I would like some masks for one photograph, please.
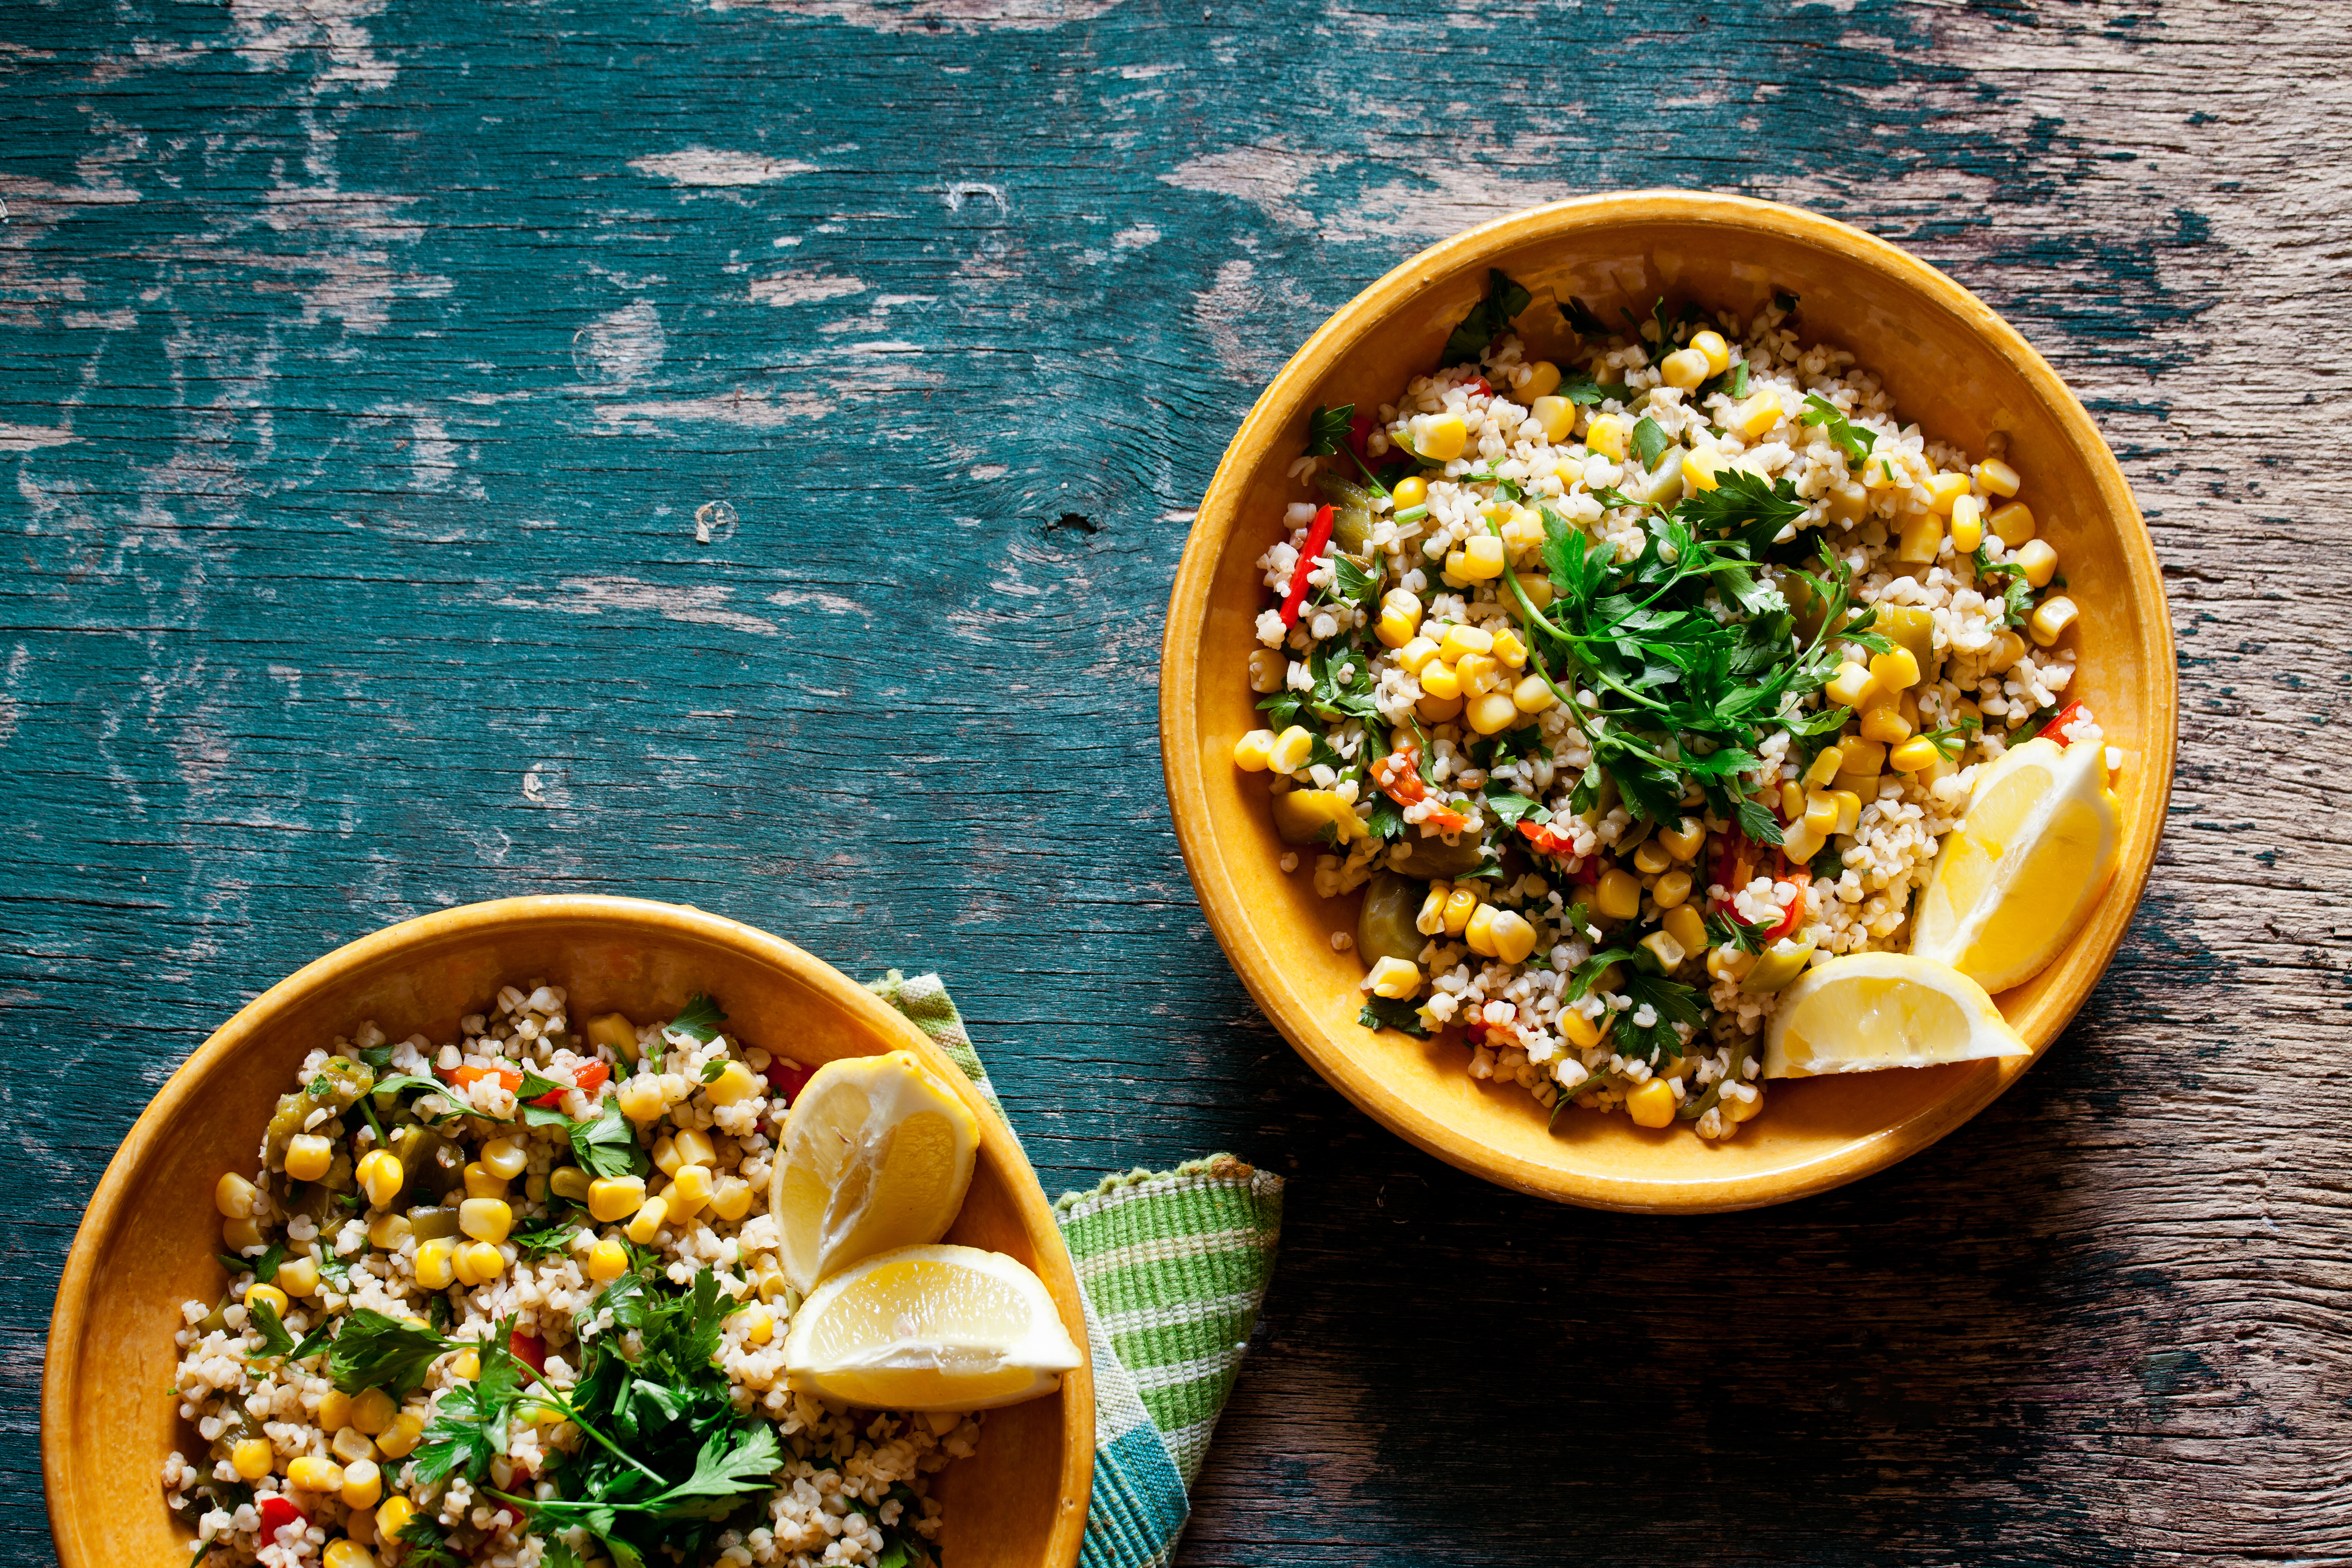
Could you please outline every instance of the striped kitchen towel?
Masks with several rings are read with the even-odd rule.
[[[1282,1179],[1221,1154],[1157,1173],[1140,1169],[1108,1178],[1090,1192],[1065,1194],[1055,1211],[1083,1291],[1097,1410],[1097,1450],[1087,1533],[1078,1560],[1085,1568],[1157,1568],[1170,1562],[1187,1514],[1187,1490],[1199,1475],[1218,1415],[1233,1388],[1271,1272],[1280,1225]],[[895,970],[869,987],[917,1025],[958,1064],[989,1101],[1002,1109],[954,1005],[936,973],[908,978]]]

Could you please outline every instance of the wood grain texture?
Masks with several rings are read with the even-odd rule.
[[[934,965],[949,976],[1049,1186],[1225,1146],[1293,1175],[1286,1251],[1265,1321],[1199,1492],[1186,1563],[2352,1562],[2352,1250],[2339,1132],[2347,1086],[2346,705],[2352,668],[2346,251],[2352,201],[2352,54],[2337,5],[1698,0],[1481,6],[1122,0],[281,1],[0,5],[0,516],[1,1105],[23,1195],[2,1215],[0,1562],[44,1563],[35,1415],[49,1279],[112,1146],[169,1069],[237,1004],[331,945],[410,913],[505,892],[575,888],[689,900],[776,930],[854,973]],[[1548,1208],[1475,1184],[1379,1132],[1312,1077],[1254,1013],[1202,926],[1164,818],[1151,713],[1160,613],[1191,506],[1256,388],[1327,312],[1426,239],[1557,195],[1648,184],[1699,184],[1808,203],[1913,247],[1990,300],[2080,388],[2141,491],[2172,590],[2186,710],[2171,834],[2131,941],[2070,1036],[2019,1089],[1947,1143],[1872,1182],[1790,1209],[1675,1224]]]

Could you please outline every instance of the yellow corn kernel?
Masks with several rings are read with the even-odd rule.
[[[1425,635],[1411,640],[1399,650],[1399,661],[1404,668],[1417,675],[1431,661],[1440,658],[1439,645]]]
[[[647,1198],[624,1228],[629,1239],[642,1245],[652,1244],[668,1216],[668,1205],[661,1196],[655,1196]]]
[[[249,1310],[260,1302],[266,1302],[282,1318],[289,1308],[289,1300],[286,1292],[270,1284],[256,1282],[247,1288],[243,1300]]]
[[[1507,963],[1521,963],[1533,952],[1538,932],[1534,925],[1516,911],[1503,910],[1497,913],[1489,933],[1497,958]]]
[[[1825,746],[1817,755],[1804,774],[1804,783],[1817,789],[1825,787],[1839,771],[1843,762],[1843,752],[1837,745]]]
[[[1528,366],[1526,378],[1518,383],[1515,390],[1525,399],[1540,399],[1552,394],[1560,384],[1562,374],[1558,365],[1549,361],[1537,361]]]
[[[667,1104],[658,1082],[646,1077],[633,1077],[623,1080],[616,1090],[616,1101],[625,1117],[635,1123],[644,1124],[658,1119],[667,1111]]]
[[[513,1215],[511,1206],[501,1198],[468,1198],[459,1205],[459,1229],[467,1236],[478,1241],[494,1243],[505,1240],[511,1230]]]
[[[257,1481],[270,1474],[274,1461],[274,1452],[268,1441],[258,1437],[248,1437],[235,1443],[230,1456],[233,1468],[241,1479],[247,1481]]]
[[[1294,773],[1307,766],[1312,755],[1315,736],[1303,726],[1291,725],[1276,737],[1269,753],[1269,764],[1273,771],[1285,773]]]
[[[1667,1128],[1675,1121],[1677,1103],[1666,1079],[1652,1077],[1626,1093],[1625,1105],[1630,1117],[1637,1125],[1653,1130]]]
[[[619,1178],[600,1178],[592,1183],[587,1200],[591,1215],[601,1223],[615,1223],[635,1213],[645,1201],[645,1184],[642,1178],[632,1175]]]
[[[1459,699],[1463,694],[1463,686],[1454,667],[1434,660],[1423,667],[1418,678],[1423,695],[1443,700]]]
[[[234,1172],[223,1173],[216,1182],[215,1194],[216,1209],[224,1219],[243,1219],[250,1216],[257,1193],[254,1184]]]
[[[1912,737],[1893,747],[1888,757],[1889,765],[1896,771],[1904,773],[1916,773],[1934,766],[1942,760],[1940,752],[1933,742],[1923,737]]]
[[[1632,919],[1639,913],[1642,891],[1638,879],[1621,868],[1612,867],[1599,877],[1594,897],[1594,908],[1601,914],[1613,919]]]
[[[1832,792],[1832,798],[1837,803],[1838,816],[1834,833],[1851,837],[1857,831],[1859,815],[1863,803],[1860,795],[1853,791],[1841,789]]]
[[[585,1203],[593,1182],[588,1172],[577,1166],[563,1166],[553,1172],[550,1180],[550,1189],[557,1196],[577,1203]]]
[[[625,1016],[616,1012],[590,1018],[586,1030],[586,1039],[591,1046],[612,1049],[625,1061],[633,1063],[638,1058],[639,1052],[635,1026]]]
[[[1769,430],[1781,420],[1782,414],[1777,392],[1762,389],[1734,406],[1726,416],[1725,428],[1746,441],[1751,441]]]
[[[424,1417],[415,1411],[404,1410],[376,1440],[380,1453],[394,1458],[404,1458],[411,1453],[421,1438],[425,1425]]]
[[[1377,960],[1362,983],[1363,986],[1376,995],[1391,999],[1408,999],[1418,994],[1423,979],[1419,966],[1412,961],[1393,956],[1383,956]]]
[[[1494,654],[1494,633],[1480,626],[1449,626],[1446,629],[1446,639],[1437,645],[1437,655],[1452,666],[1458,666],[1464,654]]]
[[[224,1220],[221,1229],[225,1247],[233,1251],[239,1252],[263,1245],[258,1223],[248,1217]]]
[[[322,1557],[322,1568],[379,1568],[376,1560],[362,1545],[345,1536],[328,1544]],[[350,1487],[347,1481],[345,1489],[347,1502]],[[379,1483],[374,1489],[380,1494],[381,1488]]]
[[[1718,484],[1717,475],[1732,467],[1728,458],[1714,447],[1703,446],[1689,450],[1682,459],[1681,469],[1685,482],[1693,493],[1715,490]]]
[[[1950,535],[1956,553],[1971,554],[1980,546],[1983,538],[1985,511],[1982,500],[1972,495],[1959,497],[1955,502],[1950,514]]]
[[[1794,781],[1784,781],[1780,787],[1779,812],[1784,820],[1792,819],[1801,815],[1805,797],[1802,785]]]
[[[463,1381],[474,1381],[478,1379],[480,1373],[479,1352],[478,1349],[470,1346],[458,1352],[452,1363],[452,1372],[455,1376]]]
[[[285,1172],[290,1178],[302,1181],[318,1181],[325,1176],[332,1162],[332,1144],[327,1137],[307,1133],[298,1133],[289,1140],[285,1152]]]
[[[1463,703],[1458,694],[1452,697],[1442,697],[1433,694],[1423,696],[1416,704],[1415,713],[1424,723],[1433,724],[1447,722],[1456,718],[1462,712]]]
[[[2037,538],[2028,542],[2012,552],[2011,561],[2022,569],[2028,585],[2037,589],[2046,586],[2055,574],[2058,563],[2057,552],[2044,540]]]
[[[1462,934],[1464,942],[1473,952],[1487,957],[1497,956],[1493,937],[1494,922],[1498,912],[1493,905],[1481,904],[1473,912]]]
[[[1487,653],[1464,654],[1452,667],[1465,696],[1475,697],[1495,689],[1499,679],[1499,668],[1496,659]]]
[[[1489,581],[1500,575],[1507,563],[1503,542],[1491,533],[1476,533],[1466,540],[1462,547],[1448,552],[1444,571],[1462,582]]]
[[[417,1245],[414,1263],[415,1279],[420,1286],[432,1290],[446,1289],[454,1281],[456,1241],[444,1237],[425,1241]]]
[[[1386,647],[1401,648],[1413,639],[1422,621],[1423,607],[1419,596],[1401,587],[1390,590],[1382,598],[1381,611],[1375,625],[1376,635]]]
[[[1565,1008],[1559,1015],[1559,1022],[1562,1032],[1570,1042],[1580,1049],[1586,1049],[1599,1044],[1601,1037],[1601,1028],[1591,1020],[1580,1012]]]
[[[1529,715],[1539,714],[1554,705],[1556,700],[1550,688],[1540,675],[1528,675],[1517,682],[1510,690],[1510,700],[1519,713]]]
[[[1712,949],[1707,955],[1705,965],[1711,977],[1720,980],[1741,981],[1752,970],[1757,961],[1755,955],[1742,952],[1736,948],[1727,946]]]
[[[1704,823],[1698,818],[1685,817],[1673,828],[1660,827],[1656,836],[1676,860],[1688,861],[1696,855],[1705,839]]]
[[[1988,523],[2004,545],[2013,550],[2033,537],[2035,532],[2035,519],[2030,509],[2021,502],[2012,501],[1990,512]]]
[[[1696,349],[1686,348],[1666,354],[1658,366],[1666,385],[1685,390],[1696,387],[1707,377],[1709,371],[1708,356]]]
[[[1848,660],[1841,664],[1838,672],[1824,686],[1825,693],[1832,703],[1845,707],[1857,707],[1878,688],[1872,671],[1860,664]]]
[[[597,1281],[608,1281],[617,1278],[628,1268],[629,1259],[626,1248],[616,1239],[606,1237],[599,1241],[590,1251],[586,1266],[589,1276]]]
[[[388,1540],[397,1539],[402,1531],[416,1511],[415,1504],[405,1496],[395,1493],[375,1510],[375,1523],[380,1537]]]
[[[1522,715],[1510,691],[1490,690],[1475,697],[1467,703],[1467,714],[1472,728],[1481,735],[1497,734],[1513,728],[1521,722]]]
[[[1834,796],[1817,787],[1806,795],[1803,820],[1818,832],[1825,836],[1834,831],[1839,818],[1839,807]]]
[[[656,1169],[665,1176],[673,1176],[682,1163],[678,1155],[673,1137],[666,1135],[656,1140],[650,1152],[651,1162]]]
[[[1528,658],[1528,651],[1524,643],[1516,632],[1507,627],[1493,636],[1493,656],[1500,665],[1514,669],[1524,668]]]
[[[379,1388],[369,1388],[351,1399],[348,1415],[348,1425],[369,1437],[374,1437],[387,1431],[398,1415],[399,1406],[388,1394]]]
[[[459,1284],[469,1289],[496,1281],[505,1270],[505,1259],[498,1247],[487,1241],[474,1240],[458,1245],[453,1257]]]
[[[1573,432],[1576,417],[1575,405],[1567,399],[1547,395],[1534,399],[1529,410],[1541,429],[1547,441],[1555,444],[1562,442]]]
[[[510,1181],[523,1173],[529,1162],[522,1145],[513,1138],[489,1139],[481,1148],[478,1163],[488,1173],[503,1181]]]
[[[322,1397],[317,1414],[317,1425],[324,1431],[333,1433],[350,1425],[354,1403],[352,1396],[340,1390],[330,1388]]]
[[[1436,936],[1444,931],[1444,920],[1447,900],[1452,890],[1450,884],[1443,881],[1433,881],[1429,886],[1422,906],[1415,918],[1415,930],[1424,936]]]
[[[2053,645],[2078,617],[2078,607],[2069,597],[2059,595],[2044,600],[2032,615],[2030,625],[2034,641],[2044,647]]]
[[[716,1147],[709,1134],[702,1129],[689,1128],[678,1131],[671,1141],[679,1165],[714,1165],[717,1156]]]
[[[1988,668],[1994,674],[2005,674],[2023,655],[2026,646],[2024,639],[2012,630],[2004,629],[1997,637],[1994,645],[1986,654]]]
[[[1639,845],[1634,853],[1634,863],[1637,869],[1645,874],[1655,875],[1666,871],[1672,861],[1672,856],[1666,847],[1654,835]]]
[[[371,1246],[383,1251],[396,1251],[414,1233],[413,1224],[406,1215],[397,1213],[378,1214],[368,1225],[368,1239]]]
[[[1418,476],[1411,476],[1398,481],[1391,489],[1391,497],[1395,512],[1399,513],[1426,505],[1428,497],[1428,485],[1425,479]]]
[[[1763,1106],[1763,1096],[1757,1085],[1728,1085],[1719,1103],[1719,1108],[1730,1122],[1740,1123],[1751,1120],[1759,1113]]]
[[[740,1061],[730,1060],[720,1068],[719,1072],[702,1086],[704,1094],[713,1104],[721,1106],[736,1104],[758,1091],[759,1082],[747,1065]],[[702,1136],[690,1131],[680,1134],[678,1140],[682,1147],[689,1135]]]
[[[380,1468],[374,1462],[363,1458],[346,1466],[340,1492],[341,1499],[349,1507],[358,1510],[373,1508],[382,1497],[383,1487]]]
[[[1676,868],[1661,874],[1652,887],[1652,898],[1661,910],[1671,910],[1686,902],[1693,887],[1692,875],[1685,870]]]
[[[463,1169],[463,1182],[467,1197],[471,1199],[502,1199],[508,1189],[508,1182],[477,1161],[468,1163]]]
[[[1701,330],[1693,335],[1688,346],[1705,356],[1708,375],[1721,374],[1729,368],[1731,358],[1730,345],[1721,334],[1712,330]]]
[[[1288,662],[1286,657],[1274,649],[1261,647],[1251,650],[1247,661],[1248,680],[1252,690],[1263,696],[1284,689]]]
[[[287,1470],[287,1479],[293,1487],[304,1490],[321,1493],[331,1493],[339,1490],[343,1479],[341,1468],[331,1460],[321,1457],[306,1455],[290,1461]]]
[[[320,1271],[317,1258],[300,1255],[282,1261],[277,1272],[275,1283],[291,1296],[308,1298],[315,1295],[319,1289]]]
[[[1244,771],[1254,772],[1267,771],[1276,740],[1273,731],[1259,729],[1249,732],[1234,742],[1232,752],[1233,762]]]
[[[1895,706],[1872,708],[1863,714],[1858,727],[1861,734],[1864,739],[1892,745],[1904,742],[1911,736],[1913,727]]]
[[[755,1194],[751,1184],[737,1177],[731,1175],[719,1178],[710,1200],[710,1206],[721,1220],[730,1222],[740,1221],[749,1211]]]
[[[1965,473],[1950,472],[1938,472],[1929,477],[1923,488],[1927,490],[1931,507],[1939,514],[1948,514],[1959,497],[1969,494],[1971,479]]]
[[[1617,462],[1622,462],[1626,456],[1627,426],[1622,418],[1613,415],[1602,415],[1593,419],[1584,437],[1585,445],[1590,451]]]
[[[1886,652],[1874,655],[1870,660],[1869,671],[1874,686],[1880,690],[1891,693],[1905,691],[1918,683],[1920,673],[1916,658],[1908,647],[1898,644]]]
[[[373,1206],[383,1207],[391,1205],[399,1195],[406,1182],[404,1168],[397,1156],[385,1148],[370,1152],[359,1161],[355,1173],[356,1179]]]
[[[1477,909],[1482,908],[1476,890],[1465,887],[1456,887],[1448,894],[1442,921],[1444,934],[1457,937],[1462,934]]]
[[[1436,415],[1417,416],[1412,423],[1411,443],[1414,450],[1431,461],[1442,463],[1459,458],[1465,447],[1468,437],[1467,426],[1460,414],[1449,410]]]
[[[1536,611],[1545,610],[1555,598],[1555,589],[1549,576],[1538,573],[1522,572],[1517,578],[1517,587]],[[1516,609],[1516,597],[1511,603]]]
[[[1861,737],[1848,738],[1843,743],[1845,760],[1841,771],[1841,776],[1876,774],[1883,769],[1886,749],[1885,743]]]
[[[1706,933],[1704,918],[1698,910],[1685,901],[1667,908],[1662,918],[1663,928],[1687,952],[1696,952],[1706,945]]]
[[[1826,837],[1802,817],[1784,829],[1781,852],[1790,863],[1801,865],[1809,861],[1822,848]]]
[[[2021,478],[2015,468],[2000,458],[1990,457],[1974,467],[1973,473],[1976,482],[1987,494],[2002,498],[2013,498],[2021,487]]]
[[[665,1194],[671,1213],[681,1218],[687,1217],[708,1203],[715,1193],[717,1182],[708,1165],[691,1164],[681,1168]]]
[[[1897,560],[1914,564],[1933,563],[1940,553],[1944,538],[1943,520],[1933,512],[1919,514],[1905,524],[1901,531],[1897,552]]]

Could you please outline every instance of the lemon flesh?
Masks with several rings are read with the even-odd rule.
[[[2081,925],[2114,878],[2119,847],[2119,808],[2107,784],[2103,747],[2084,742],[2064,748],[2038,737],[2010,751],[1977,783],[1966,817],[1947,839],[1916,911],[1912,952],[1955,967],[1990,992],[2000,992],[2029,979],[2048,964]]]
[[[923,1411],[963,1411],[997,1407],[1049,1394],[1083,1360],[1043,1282],[1025,1266],[1006,1255],[954,1245],[902,1247],[867,1259],[826,1280],[794,1315],[785,1345],[785,1370],[793,1389],[863,1407]]]
[[[1908,954],[1864,953],[1839,957],[1811,970],[1785,992],[1768,1029],[1761,1075],[1767,1079],[1788,1079],[2031,1055],[1979,984],[1948,965]]]
[[[805,1293],[840,1269],[882,1251],[938,1241],[958,1214],[972,1175],[978,1142],[978,1122],[954,1092],[907,1051],[839,1059],[819,1067],[791,1107],[772,1182],[770,1209],[780,1233],[780,1258],[793,1286]]]

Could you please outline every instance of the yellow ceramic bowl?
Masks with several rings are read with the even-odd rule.
[[[1009,1252],[1042,1275],[1076,1341],[1086,1342],[1076,1281],[1045,1195],[1013,1135],[946,1058],[898,1013],[828,966],[769,933],[690,908],[609,897],[530,897],[459,908],[399,924],[330,953],[262,995],[225,1025],[173,1076],[129,1134],[93,1196],[63,1272],[47,1342],[41,1446],[50,1520],[61,1568],[186,1563],[193,1537],[165,1509],[158,1476],[167,1452],[204,1450],[170,1395],[183,1300],[215,1298],[222,1287],[212,1188],[223,1169],[247,1170],[271,1108],[309,1050],[373,1018],[395,1038],[418,1030],[443,1040],[502,983],[536,976],[566,989],[575,1016],[615,1010],[639,1019],[672,1015],[697,991],[717,996],[742,1037],[808,1063],[901,1048],[917,1053],[959,1088],[982,1125],[982,1147],[969,1195],[949,1240]],[[942,1473],[947,1557],[962,1568],[1068,1568],[1079,1550],[1093,1463],[1093,1401],[1089,1370],[1081,1367],[1052,1396],[989,1414],[979,1451]]]
[[[1254,562],[1283,531],[1284,505],[1305,495],[1285,472],[1304,448],[1313,406],[1391,403],[1410,376],[1436,369],[1444,340],[1500,267],[1536,296],[1517,323],[1533,353],[1572,349],[1555,302],[1577,295],[1610,321],[1622,307],[1644,316],[1658,295],[1750,314],[1780,289],[1801,295],[1801,334],[1851,349],[1926,432],[1980,454],[1990,433],[2004,430],[2043,534],[2056,544],[2082,613],[2080,672],[2072,689],[2133,758],[2119,787],[2125,816],[2119,875],[2084,931],[2049,969],[1998,1001],[2039,1057],[2076,1011],[2109,961],[2142,891],[2164,818],[2175,741],[2175,667],[2163,590],[2150,542],[2128,487],[2088,416],[2045,362],[1988,307],[1939,271],[1865,233],[1803,211],[1739,197],[1647,191],[1571,200],[1497,220],[1426,250],[1390,272],[1329,319],[1275,379],[1232,441],[1206,494],[1173,590],[1163,650],[1160,726],[1167,785],[1182,850],[1211,925],[1255,1001],[1308,1062],[1358,1106],[1423,1150],[1498,1184],[1551,1199],[1629,1211],[1707,1212],[1779,1203],[1855,1180],[1927,1146],[1985,1107],[2031,1065],[2024,1059],[1776,1083],[1764,1114],[1727,1144],[1570,1109],[1547,1131],[1548,1116],[1524,1091],[1471,1080],[1463,1047],[1360,1028],[1359,957],[1332,951],[1329,934],[1355,929],[1356,898],[1318,900],[1307,875],[1283,875],[1263,777],[1241,773],[1229,756],[1234,741],[1260,723],[1244,670],[1265,593]]]

